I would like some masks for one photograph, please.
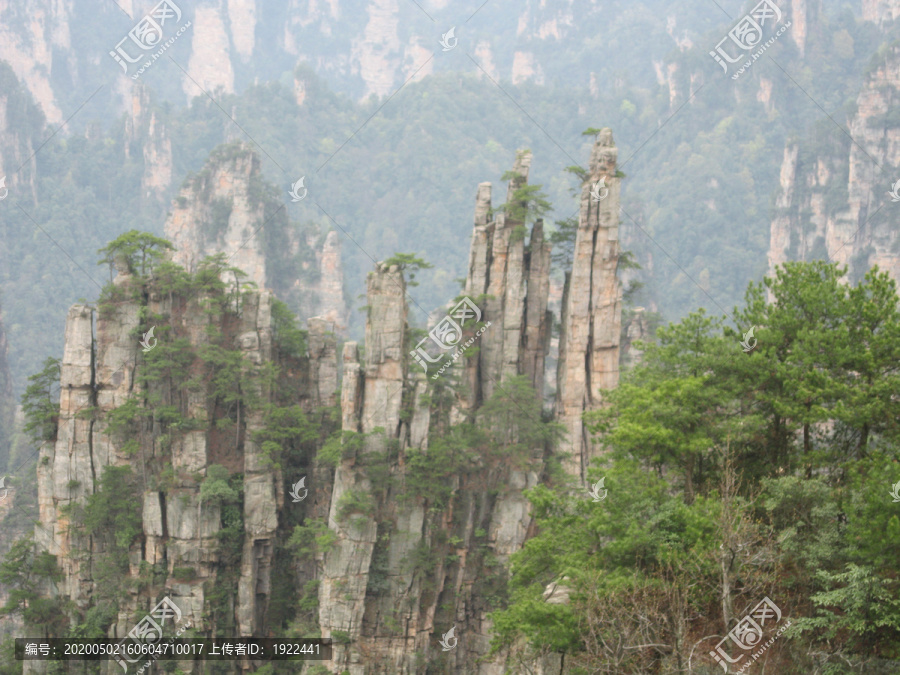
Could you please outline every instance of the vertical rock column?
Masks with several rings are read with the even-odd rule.
[[[220,527],[220,511],[217,505],[200,503],[200,485],[193,480],[178,479],[175,484],[164,490],[148,490],[144,495],[143,521],[145,538],[144,559],[151,564],[166,564],[169,575],[166,592],[186,616],[190,616],[195,626],[199,623],[205,608],[204,582],[215,583],[216,542],[214,538]],[[169,449],[147,437],[143,441],[140,461],[149,460],[152,455],[170,460],[176,476],[205,475],[211,453],[210,440],[205,428],[213,412],[208,407],[208,392],[203,388],[193,391],[172,387],[166,383],[151,385],[166,404],[178,406],[188,419],[196,420],[198,427],[172,435]],[[210,327],[215,325],[209,310],[211,298],[203,293],[185,300],[152,291],[149,298],[149,313],[169,317],[170,330],[159,334],[160,349],[176,336],[185,336],[193,349],[199,350],[210,343]],[[198,574],[192,582],[176,581],[173,576],[176,567],[191,568]],[[119,626],[119,636],[130,630],[132,623]]]
[[[348,318],[343,293],[343,272],[341,254],[341,239],[337,232],[333,230],[326,235],[319,263],[320,274],[319,287],[319,314],[327,320],[335,324],[335,332],[344,332]]]
[[[544,241],[542,221],[538,221],[532,229],[530,242],[526,248],[524,224],[501,212],[491,221],[491,183],[480,183],[476,198],[475,217],[465,294],[471,297],[488,296],[481,304],[483,312],[482,321],[493,323],[481,337],[478,345],[480,352],[478,362],[466,364],[463,377],[469,385],[463,407],[470,408],[492,395],[497,385],[507,378],[520,374],[527,374],[538,392],[542,391],[543,363],[548,347],[550,321],[546,313],[549,288],[550,245]],[[515,190],[526,185],[532,158],[530,151],[518,152],[513,171],[519,175],[508,183],[507,203],[512,204]]]
[[[462,366],[462,377],[466,383],[453,421],[461,421],[465,411],[476,409],[495,392],[504,392],[503,382],[516,375],[526,375],[540,396],[543,390],[544,359],[548,351],[551,320],[547,313],[551,248],[544,238],[542,221],[538,219],[531,231],[530,241],[526,247],[527,230],[523,221],[512,219],[508,213],[498,213],[495,221],[491,217],[491,183],[481,183],[478,188],[465,294],[476,299],[482,295],[488,296],[478,303],[482,310],[482,321],[491,323],[476,345],[480,348],[479,355]],[[510,554],[521,548],[531,522],[530,504],[521,493],[537,484],[542,468],[543,448],[537,447],[526,466],[502,468],[489,479],[498,489],[495,499],[485,500],[481,497],[464,498],[456,507],[467,513],[465,539],[471,538],[475,520],[484,522],[484,509],[490,509],[488,539],[492,556],[505,565]],[[489,651],[491,622],[469,595],[475,579],[483,571],[466,565],[466,555],[462,555],[454,578],[447,583],[456,589],[458,620],[467,622],[467,648],[482,656]],[[513,205],[516,190],[526,185],[531,162],[531,153],[519,152],[512,172],[518,174],[508,185],[506,202]],[[492,674],[506,672],[500,655],[489,662],[479,662],[477,673]],[[467,655],[461,651],[450,656],[457,668],[466,666]]]
[[[398,484],[388,493],[378,531],[390,534],[386,542],[383,538],[374,552],[372,570],[377,577],[369,585],[380,588],[376,598],[369,597],[364,616],[365,635],[360,648],[372,662],[376,662],[383,668],[377,672],[408,675],[418,672],[416,652],[427,652],[436,606],[440,597],[438,593],[429,594],[424,590],[421,577],[409,563],[419,545],[433,546],[434,522],[428,518],[422,500],[413,501],[404,498],[405,489]],[[414,403],[411,419],[401,424],[400,443],[401,458],[410,447],[427,451],[430,420],[429,391],[426,373],[418,372],[407,383]],[[442,577],[438,571],[434,578]]]
[[[489,295],[484,303],[483,320],[492,322],[492,326],[481,337],[480,367],[483,392],[485,400],[492,395],[496,386],[509,377],[517,374],[524,312],[525,285],[524,280],[525,239],[523,229],[524,223],[513,219],[507,213],[498,213],[494,224],[487,268],[487,285],[483,292]],[[508,184],[506,203],[512,205],[514,192],[527,184],[532,155],[527,151],[520,151],[517,155],[512,171],[517,174]]]
[[[491,247],[495,225],[490,215],[492,186],[490,182],[479,183],[476,198],[476,204],[467,278],[464,292],[466,296],[471,297],[482,309],[482,320],[487,321],[485,314],[487,308],[484,301],[479,298],[487,291],[491,256]],[[465,385],[462,389],[462,396],[459,405],[463,411],[473,408],[482,397],[479,362],[480,354],[478,359],[466,359],[462,367],[461,379]],[[457,412],[452,419],[453,424],[461,421]],[[479,353],[484,349],[483,345],[478,345]]]
[[[533,228],[526,257],[527,263],[527,295],[525,305],[524,328],[519,372],[529,377],[534,388],[540,394],[543,389],[545,359],[549,351],[552,315],[547,309],[549,294],[551,255],[551,244],[544,240],[543,221],[538,219]]]
[[[384,429],[384,435],[376,434],[367,438],[360,453],[384,452],[387,440],[398,438],[404,379],[404,354],[407,313],[403,275],[397,266],[387,267],[380,265],[367,278],[368,317],[366,327],[366,352],[364,369],[357,365],[358,353],[354,346],[346,345],[344,353],[345,377],[342,396],[344,430],[371,434],[378,427]],[[349,492],[360,495],[372,492],[367,475],[355,468],[356,459],[342,460],[336,471],[328,524],[338,539],[326,556],[323,574],[319,588],[319,617],[323,635],[330,638],[335,630],[346,633],[352,642],[349,646],[335,645],[334,663],[354,675],[363,675],[367,668],[357,648],[361,636],[369,569],[377,535],[377,523],[372,513],[343,512],[341,507],[349,502]]]
[[[244,441],[244,504],[245,538],[241,562],[241,574],[238,590],[238,606],[236,612],[241,636],[248,636],[261,633],[271,591],[271,571],[279,508],[283,505],[284,495],[279,491],[283,483],[281,472],[272,469],[267,457],[254,438],[255,432],[264,428],[263,412],[256,407],[247,413]],[[263,291],[257,296],[251,296],[259,302],[248,302],[244,308],[242,332],[237,339],[244,358],[257,368],[270,360],[272,351],[272,323],[271,308],[274,295],[269,291]],[[262,398],[263,392],[257,390],[256,395]]]
[[[260,162],[258,157],[248,145],[221,148],[213,152],[197,178],[183,185],[164,226],[165,237],[175,245],[173,261],[191,271],[207,256],[220,251],[234,251],[229,263],[247,273],[247,280],[255,283],[261,288],[267,286],[266,259],[261,238],[255,237],[248,240],[248,232],[254,231],[265,218],[265,206],[254,193],[253,182],[259,179]],[[223,208],[230,203],[230,209]]]
[[[617,152],[610,129],[606,128],[598,133],[591,153],[588,178],[582,186],[581,204],[572,271],[568,276],[564,296],[558,370],[557,415],[568,431],[567,437],[560,445],[560,451],[571,453],[564,465],[569,473],[584,480],[586,467],[594,453],[590,436],[582,421],[583,412],[597,408],[602,400],[600,390],[614,388],[618,382],[619,343],[621,316],[621,290],[616,274],[619,253],[618,240],[618,219],[620,180],[616,175]],[[605,185],[596,192],[602,198],[597,202],[592,196],[592,186],[603,178]]]
[[[94,406],[93,385],[93,311],[85,305],[75,305],[70,308],[66,323],[64,348],[60,377],[60,407],[56,445],[46,443],[41,446],[37,468],[38,498],[40,525],[35,527],[35,540],[38,550],[46,551],[57,556],[65,576],[64,584],[60,591],[82,607],[86,607],[89,602],[91,579],[89,559],[83,566],[81,560],[71,556],[69,552],[83,547],[89,550],[89,541],[80,541],[68,532],[68,520],[57,510],[71,500],[61,500],[56,496],[69,494],[68,482],[72,480],[80,480],[82,489],[91,493],[101,468],[94,466],[91,450],[92,422],[90,418],[79,417],[78,413]]]
[[[314,406],[329,407],[334,405],[337,383],[336,336],[333,331],[335,325],[325,317],[311,317],[308,321],[309,351],[310,359],[310,374],[314,396]]]
[[[0,321],[0,466],[5,467],[10,447],[12,431],[14,427],[14,418],[16,403],[13,393],[12,380],[8,365],[8,343],[1,318]],[[2,307],[0,307],[0,317],[2,317]]]

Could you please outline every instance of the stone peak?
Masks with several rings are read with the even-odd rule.
[[[601,173],[614,174],[616,169],[617,157],[617,148],[613,139],[612,130],[608,128],[603,128],[598,133],[595,139],[592,149],[589,162],[589,171],[592,176]]]

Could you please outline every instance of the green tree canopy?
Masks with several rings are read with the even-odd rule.
[[[395,253],[394,255],[385,260],[382,264],[388,267],[396,265],[405,273],[407,285],[412,287],[419,285],[415,280],[415,275],[419,270],[433,268],[432,264],[425,261],[413,253]]]
[[[99,265],[108,264],[111,272],[117,259],[123,259],[127,264],[130,273],[145,276],[152,271],[154,265],[163,259],[166,250],[174,250],[174,245],[167,240],[146,232],[142,232],[132,229],[118,237],[97,252],[104,255],[98,262]]]

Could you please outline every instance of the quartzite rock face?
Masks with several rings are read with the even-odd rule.
[[[126,121],[124,152],[127,158],[133,143],[141,143],[144,167],[141,183],[141,194],[144,199],[151,198],[162,205],[163,199],[172,183],[173,157],[171,139],[167,128],[158,118],[151,105],[150,90],[138,82],[133,88],[131,94],[131,104]]]
[[[319,304],[318,313],[327,320],[334,324],[334,330],[340,334],[346,329],[348,318],[347,309],[343,294],[343,272],[341,254],[341,238],[337,231],[331,230],[326,236],[319,259],[320,278],[318,286]]]
[[[202,259],[220,250],[233,255],[229,263],[245,272],[248,280],[262,287],[266,286],[266,260],[262,245],[262,237],[250,237],[264,221],[265,205],[259,198],[251,194],[251,182],[259,179],[259,160],[255,152],[240,144],[219,147],[210,158],[202,171],[192,180],[186,181],[173,205],[172,211],[164,226],[165,236],[177,247],[172,260],[190,271],[195,270]]]
[[[595,453],[590,436],[582,421],[582,414],[599,406],[602,400],[599,390],[614,388],[618,383],[622,291],[616,275],[619,255],[618,228],[620,178],[616,174],[617,152],[610,129],[603,129],[598,134],[591,153],[588,178],[583,185],[572,271],[568,276],[563,302],[558,369],[557,415],[568,431],[568,437],[561,445],[561,451],[572,455],[565,463],[568,473],[585,480],[585,470]]]
[[[254,282],[259,288],[270,288],[304,320],[315,313],[334,324],[332,331],[342,334],[348,319],[343,293],[343,275],[340,238],[337,232],[328,232],[322,241],[317,231],[307,231],[289,222],[282,203],[269,194],[261,176],[259,156],[248,145],[237,142],[220,146],[214,150],[203,169],[193,179],[186,180],[173,204],[164,228],[166,237],[176,246],[173,261],[191,271],[208,255],[224,252],[229,264],[248,274],[244,281]],[[283,271],[277,275],[271,273],[275,267]]]
[[[880,65],[871,71],[857,99],[857,111],[847,125],[852,141],[828,119],[819,122],[810,143],[792,143],[785,148],[775,215],[771,224],[768,258],[770,275],[774,274],[776,266],[788,260],[826,259],[849,267],[849,281],[859,278],[874,264],[889,273],[895,281],[900,281],[900,232],[897,211],[888,193],[897,177],[888,175],[882,168],[900,164],[900,127],[893,121],[890,113],[900,102],[900,47],[893,46],[886,52]]]

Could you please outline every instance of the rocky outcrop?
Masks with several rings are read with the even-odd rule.
[[[323,241],[317,230],[306,237],[306,246],[314,251],[316,259],[304,263],[305,278],[299,278],[292,284],[289,297],[296,298],[299,305],[299,313],[301,317],[317,314],[330,324],[333,331],[342,334],[346,331],[349,320],[349,314],[344,295],[344,282],[341,252],[341,237],[336,230],[328,231]],[[298,250],[300,243],[294,244]]]
[[[37,165],[35,149],[42,142],[40,137],[45,120],[40,108],[35,103],[30,92],[26,89],[27,83],[20,83],[10,66],[0,60],[0,195],[3,199],[12,196],[37,200]],[[0,250],[0,265],[9,270],[12,264],[6,258],[11,247],[3,246]],[[11,240],[12,234],[5,225],[2,234],[5,240]],[[26,126],[18,123],[18,119],[27,119],[30,123]],[[1,27],[0,34],[8,28]]]
[[[600,390],[614,388],[618,382],[622,291],[616,273],[618,262],[619,197],[620,181],[616,169],[617,152],[610,129],[603,129],[597,136],[592,150],[587,178],[582,187],[581,202],[572,270],[567,276],[563,305],[558,367],[557,414],[569,433],[560,450],[570,455],[563,464],[571,475],[584,479],[586,468],[595,453],[590,435],[582,421],[582,414],[599,406],[603,400]]]
[[[470,361],[466,374],[466,380],[470,386],[466,404],[471,407],[490,397],[501,382],[516,374],[527,374],[536,389],[541,389],[544,371],[544,358],[548,352],[551,320],[547,313],[550,266],[550,245],[544,241],[542,221],[538,220],[531,233],[530,241],[527,245],[525,224],[502,212],[494,214],[491,204],[491,183],[481,183],[478,188],[465,294],[472,298],[483,298],[482,321],[491,321],[491,328],[481,336],[479,357]],[[518,153],[512,172],[518,175],[507,186],[506,204],[513,204],[515,191],[527,184],[532,155],[528,151]]]
[[[161,42],[179,65],[156,81],[171,95],[183,94],[185,102],[193,97],[240,91],[257,79],[273,81],[291,64],[308,64],[338,89],[363,101],[371,95],[388,97],[407,81],[442,71],[442,51],[439,40],[455,23],[459,43],[478,60],[477,76],[538,84],[568,77],[570,85],[588,85],[590,74],[572,70],[561,44],[576,44],[588,49],[598,35],[591,25],[601,26],[600,41],[615,41],[615,26],[603,24],[604,8],[595,2],[576,9],[572,0],[555,4],[528,0],[506,14],[477,13],[477,25],[484,33],[480,39],[463,27],[446,0],[410,8],[429,25],[412,31],[407,23],[409,7],[396,0],[371,0],[360,6],[345,0],[310,2],[296,0],[276,5],[258,0],[230,0],[226,2],[176,3],[184,16],[162,26]],[[72,106],[74,92],[91,92],[102,83],[111,86],[123,112],[129,106],[135,63],[126,75],[109,54],[157,3],[122,2],[111,7],[67,6],[48,0],[8,0],[2,5],[3,21],[0,30],[0,60],[8,61],[39,103],[51,124],[59,126]],[[698,28],[677,13],[667,21],[641,25],[649,31],[650,58],[660,59],[673,46],[683,47]],[[153,57],[159,49],[140,49],[129,40],[123,47],[132,58]],[[596,73],[600,88],[607,86],[611,72],[604,66]],[[651,11],[646,1],[636,4],[638,14]],[[517,27],[513,32],[504,28],[510,20]],[[84,42],[98,42],[89,49],[80,48]],[[687,25],[674,27],[675,16]],[[304,100],[298,88],[296,100]]]
[[[248,145],[238,142],[219,146],[212,154],[202,170],[184,183],[165,223],[165,236],[177,247],[172,259],[191,271],[208,255],[224,252],[229,263],[247,274],[246,281],[271,289],[304,319],[314,314],[321,316],[333,324],[332,330],[341,333],[345,330],[348,317],[343,294],[343,275],[339,234],[332,231],[323,238],[316,229],[303,229],[289,222],[283,202],[274,189],[261,179],[259,156]]]
[[[857,100],[857,112],[846,123],[852,140],[829,120],[819,121],[811,139],[791,143],[785,148],[780,177],[780,186],[770,230],[769,273],[773,274],[776,266],[788,260],[826,259],[849,267],[849,280],[860,278],[873,264],[888,272],[896,280],[900,280],[900,235],[896,226],[897,218],[889,193],[894,177],[886,173],[885,167],[900,165],[900,128],[891,113],[900,99],[900,48],[893,46],[870,72]]]
[[[8,344],[2,321],[2,311],[0,311],[0,480],[0,526],[5,534],[0,544],[0,558],[5,555],[13,543],[27,534],[26,527],[14,527],[7,519],[16,504],[16,490],[13,486],[15,480],[20,477],[11,477],[10,472],[21,467],[10,460],[10,456],[16,407],[12,386],[12,380],[7,362]],[[9,635],[22,634],[22,618],[14,615],[0,618],[0,639]],[[8,600],[8,590],[0,584],[0,606]]]
[[[494,396],[510,397],[506,384],[520,375],[541,394],[552,316],[548,314],[550,251],[540,219],[529,229],[521,220],[520,189],[527,185],[531,154],[518,153],[503,210],[493,211],[490,182],[478,185],[469,267],[463,297],[476,302],[480,316],[477,349],[457,360],[448,372],[418,369],[432,360],[413,348],[419,366],[402,358],[402,350],[412,349],[398,329],[406,324],[403,278],[395,268],[380,267],[369,276],[365,362],[360,361],[357,344],[345,344],[342,404],[344,430],[369,435],[337,468],[328,523],[337,541],[326,557],[319,588],[319,614],[322,631],[348,642],[339,647],[333,673],[346,669],[352,674],[421,672],[412,654],[430,655],[435,637],[455,625],[460,648],[442,655],[451,671],[499,675],[507,670],[505,654],[485,661],[491,634],[489,607],[483,600],[485,568],[474,540],[481,535],[497,569],[493,573],[503,579],[510,555],[521,548],[531,528],[530,504],[522,493],[542,481],[545,448],[536,447],[517,462],[493,464],[486,459],[479,470],[449,477],[453,498],[441,509],[428,508],[429,496],[410,501],[402,488],[409,453],[433,451],[429,447],[450,424],[476,419],[483,404]],[[606,205],[585,204],[577,248],[576,283],[570,297],[583,297],[584,307],[571,301],[567,311],[575,324],[592,326],[582,337],[568,342],[567,358],[574,362],[579,347],[581,363],[589,366],[582,379],[612,386],[618,369],[619,293],[615,279],[617,191]],[[608,130],[599,135],[591,160],[591,177],[617,187],[614,146]],[[455,541],[450,562],[438,554],[431,574],[423,576],[408,565],[431,550],[447,552],[447,539]],[[436,405],[433,381],[443,376],[451,383],[454,401],[449,414]],[[456,319],[463,333],[446,339],[457,346],[475,333],[452,302],[446,316]],[[347,512],[347,505],[362,503],[361,494],[373,498],[368,513]],[[384,475],[372,468],[372,460],[395,479],[385,488]],[[579,285],[585,277],[595,284]]]
[[[183,92],[190,98],[218,90],[227,93],[234,93],[234,69],[230,52],[229,36],[226,30],[222,6],[196,6],[192,22],[191,51],[187,67],[188,75],[182,79]],[[239,38],[235,47],[246,49],[246,41]],[[245,27],[235,23],[241,28],[240,33],[242,38],[245,34]]]
[[[156,202],[162,202],[172,183],[173,157],[171,139],[167,128],[159,119],[156,111],[152,109],[149,88],[138,84],[133,87],[131,107],[126,122],[124,151],[127,158],[133,143],[140,142],[142,146],[144,169],[141,182],[141,194],[144,199],[152,198]]]
[[[635,343],[639,341],[647,341],[650,337],[650,327],[645,307],[636,307],[629,311],[630,316],[625,327],[621,352],[621,364],[623,370],[630,370],[640,363],[643,351]]]
[[[9,63],[16,75],[30,91],[32,97],[37,101],[50,124],[59,125],[64,119],[51,79],[54,54],[71,49],[70,21],[74,12],[72,7],[63,7],[49,0],[39,0],[28,7],[28,11],[17,17],[18,21],[10,21],[11,9],[4,5],[5,20],[0,23],[0,60]]]
[[[319,588],[319,619],[323,636],[332,637],[338,630],[358,646],[361,642],[369,573],[379,527],[373,511],[359,512],[359,505],[372,499],[373,485],[359,463],[365,465],[365,457],[385,453],[389,442],[398,438],[400,431],[400,412],[403,396],[405,335],[407,311],[404,280],[400,268],[382,266],[368,276],[368,313],[366,325],[366,356],[361,364],[355,342],[344,346],[344,380],[342,395],[343,431],[366,435],[358,456],[343,460],[336,469],[328,525],[337,537],[336,544],[327,555]],[[360,648],[338,644],[335,648],[334,663],[355,675],[368,672]],[[386,456],[374,461],[388,461]]]
[[[887,22],[891,22],[900,17],[900,2],[897,0],[862,0],[862,15],[864,20],[873,22],[881,26]]]
[[[818,26],[822,12],[822,5],[821,0],[790,0],[790,15],[791,27],[790,34],[798,49],[801,59],[805,54],[810,30]]]
[[[266,284],[266,259],[262,236],[255,236],[265,221],[265,204],[258,194],[259,160],[255,152],[239,143],[218,147],[198,175],[186,181],[173,204],[172,213],[167,219],[164,228],[165,235],[176,247],[173,261],[189,270],[195,270],[202,259],[218,251],[223,251],[231,255],[230,263],[247,274],[247,280],[263,288]]]
[[[142,591],[133,590],[110,630],[110,637],[123,637],[163,590],[201,633],[211,629],[208,592],[222,571],[221,546],[217,535],[225,526],[218,503],[201,500],[201,487],[210,465],[219,464],[242,476],[242,540],[235,551],[240,563],[232,571],[236,584],[230,600],[237,635],[265,635],[276,534],[284,500],[282,475],[259,436],[266,428],[265,410],[273,392],[258,376],[277,359],[270,290],[246,292],[236,312],[213,292],[200,289],[186,295],[156,292],[153,281],[135,296],[129,291],[147,281],[127,275],[116,285],[123,292],[104,304],[100,313],[85,305],[73,305],[67,318],[65,348],[61,365],[59,421],[56,440],[42,447],[37,469],[40,521],[35,537],[39,548],[57,555],[64,576],[59,589],[83,612],[101,591],[97,569],[107,550],[79,527],[71,528],[67,505],[82,503],[98,490],[105,467],[130,467],[141,490],[136,499],[141,517],[141,532],[129,551],[129,576],[147,581],[146,565],[163,570],[164,582],[144,583]],[[298,403],[309,413],[333,403],[337,386],[334,335],[314,320],[310,338],[310,354],[288,366],[300,386]],[[240,399],[226,411],[207,373],[227,367],[228,360],[209,361],[224,353],[236,354],[240,362]],[[141,414],[129,421],[128,433],[118,433],[109,426],[114,412],[120,417],[129,405],[163,405],[181,421],[174,425]],[[163,361],[147,361],[136,336],[147,330],[140,317],[146,314],[157,322],[152,348]],[[161,377],[155,367],[169,359],[179,360],[181,368]],[[134,297],[147,299],[145,308]],[[191,375],[195,384],[184,386]]]

